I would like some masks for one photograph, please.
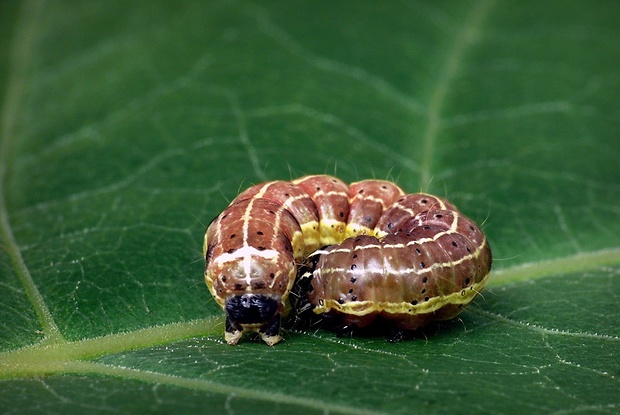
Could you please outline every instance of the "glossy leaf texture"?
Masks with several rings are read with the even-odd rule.
[[[620,94],[620,3],[609,1],[584,2],[492,1],[488,0],[436,2],[261,2],[223,1],[201,2],[2,2],[0,15],[0,413],[251,413],[434,414],[463,413],[619,413],[620,380],[620,114],[616,100]],[[484,227],[494,253],[494,269],[488,289],[458,318],[393,344],[378,336],[340,337],[319,327],[286,330],[283,342],[272,348],[249,338],[232,348],[223,342],[223,313],[209,295],[203,280],[202,238],[205,227],[238,192],[253,183],[317,173],[333,174],[348,182],[369,178],[392,179],[409,192],[427,191],[447,198]]]

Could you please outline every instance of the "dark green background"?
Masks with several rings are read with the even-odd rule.
[[[401,414],[422,413],[620,413],[620,167],[620,110],[620,2],[480,1],[438,2],[258,2],[230,1],[192,2],[11,2],[0,3],[0,229],[0,413],[287,413]],[[325,330],[288,330],[275,348],[247,339],[234,348],[223,343],[223,315],[203,284],[202,237],[205,226],[241,189],[259,181],[291,178],[314,173],[334,174],[348,182],[369,178],[392,179],[409,192],[425,190],[448,198],[483,226],[494,252],[494,272],[488,289],[458,319],[430,329],[414,339],[390,345],[382,338],[339,338]]]

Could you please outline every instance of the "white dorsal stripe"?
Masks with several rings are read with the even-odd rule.
[[[215,264],[220,265],[224,263],[235,261],[242,258],[244,259],[261,258],[269,260],[273,260],[277,258],[279,254],[277,250],[259,250],[255,247],[246,245],[238,249],[231,253],[224,253],[220,255],[213,260]]]
[[[384,262],[383,268],[378,269],[374,269],[371,267],[362,267],[352,270],[350,268],[336,267],[327,268],[326,266],[319,270],[323,273],[330,273],[362,276],[367,273],[378,273],[383,274],[386,270],[393,275],[405,275],[414,272],[418,274],[422,274],[429,273],[438,268],[450,268],[456,265],[458,265],[468,260],[474,259],[478,257],[486,245],[486,237],[480,245],[471,253],[454,260],[443,263],[435,262],[424,268],[415,269],[411,268],[405,268],[397,270],[394,270]],[[380,248],[380,245],[370,245],[371,247]],[[347,249],[345,250],[340,250],[340,252],[351,252]],[[326,253],[334,252],[333,250]]]

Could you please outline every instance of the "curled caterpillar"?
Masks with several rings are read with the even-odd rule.
[[[366,180],[348,185],[333,176],[306,176],[291,182],[277,181],[255,185],[238,195],[223,212],[214,219],[205,233],[204,252],[206,261],[205,280],[210,292],[226,313],[225,341],[234,346],[246,331],[256,331],[269,346],[279,342],[281,316],[301,265],[313,254],[319,256],[313,273],[305,275],[307,301],[315,314],[336,314],[342,316],[345,323],[362,327],[371,323],[378,317],[389,321],[399,328],[414,329],[432,320],[452,318],[485,286],[491,266],[491,255],[487,240],[475,223],[457,211],[454,206],[437,197],[425,194],[407,195],[393,183],[380,180]]]

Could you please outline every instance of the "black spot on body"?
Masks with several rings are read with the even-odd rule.
[[[209,263],[211,259],[213,251],[214,246],[209,246],[205,255],[206,264],[207,263]]]

